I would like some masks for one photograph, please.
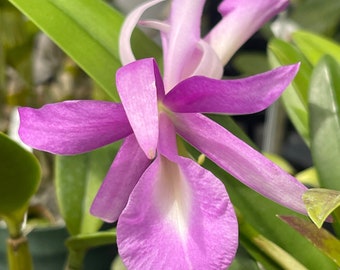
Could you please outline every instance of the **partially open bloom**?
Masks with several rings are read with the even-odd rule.
[[[238,240],[237,222],[233,208],[223,184],[210,172],[201,167],[195,161],[177,154],[176,134],[191,144],[213,161],[245,184],[267,197],[289,208],[306,213],[301,197],[305,191],[305,187],[258,152],[201,113],[246,114],[263,110],[275,101],[292,80],[298,69],[298,65],[287,66],[247,78],[234,80],[219,80],[224,59],[214,47],[214,31],[204,40],[199,37],[199,23],[204,1],[174,0],[168,22],[144,22],[162,30],[164,54],[164,74],[163,79],[154,59],[150,58],[135,61],[129,46],[125,46],[134,27],[143,11],[159,1],[155,0],[140,7],[129,16],[121,34],[122,61],[125,65],[117,71],[116,82],[121,103],[98,101],[71,101],[46,105],[40,109],[20,108],[21,126],[19,132],[22,140],[34,148],[58,154],[75,154],[89,151],[120,139],[125,139],[92,205],[91,213],[109,222],[117,221],[117,242],[120,254],[128,269],[223,269],[229,266],[236,252]],[[221,6],[226,9],[223,15],[238,13],[245,1],[224,1]],[[261,1],[267,4],[258,4],[253,7],[271,10],[273,1]],[[232,9],[226,8],[228,2],[234,4]],[[212,70],[206,67],[211,58]],[[270,11],[271,16],[280,9]],[[287,1],[279,1],[283,7]],[[222,24],[230,21],[222,19]]]

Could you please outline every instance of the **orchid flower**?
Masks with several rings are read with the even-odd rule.
[[[236,216],[224,185],[210,172],[200,166],[194,161],[178,154],[176,140],[177,134],[191,144],[222,168],[254,190],[275,201],[298,212],[306,213],[301,197],[306,188],[294,178],[228,131],[201,113],[248,114],[264,110],[278,98],[294,77],[298,69],[298,64],[283,67],[244,79],[228,80],[219,80],[223,61],[213,44],[214,36],[230,21],[224,18],[207,40],[199,38],[199,22],[205,1],[173,0],[169,19],[165,22],[143,22],[162,31],[164,54],[164,74],[163,79],[154,58],[135,60],[128,43],[132,31],[144,10],[161,1],[157,0],[146,3],[131,13],[122,29],[120,44],[123,66],[116,72],[116,85],[122,103],[99,101],[70,101],[46,105],[39,109],[20,108],[21,125],[19,133],[23,141],[34,148],[56,154],[69,155],[86,152],[124,138],[123,142],[91,207],[91,212],[106,221],[111,222],[117,221],[117,242],[120,255],[128,269],[224,269],[229,266],[235,255],[238,243],[238,229]],[[243,1],[228,1],[235,4],[229,14],[241,12]],[[268,1],[264,1],[274,16],[275,12]],[[249,9],[249,16],[262,13]],[[225,16],[228,16],[226,5],[223,1]],[[212,70],[204,66],[211,62]],[[254,6],[265,9],[262,4]]]

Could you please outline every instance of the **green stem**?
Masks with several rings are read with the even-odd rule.
[[[12,270],[32,270],[33,268],[33,264],[28,245],[27,238],[23,236],[22,236],[18,238],[9,238],[7,241],[7,254],[9,269]]]
[[[67,263],[65,269],[66,270],[79,270],[83,269],[83,262],[86,252],[86,250],[82,249],[77,249],[77,250],[70,248],[69,247],[69,251]]]

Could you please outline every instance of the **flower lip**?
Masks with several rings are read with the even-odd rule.
[[[159,153],[156,158],[141,177],[131,194],[129,200],[118,221],[117,230],[117,241],[120,254],[128,268],[135,269],[225,269],[232,261],[236,253],[238,242],[238,226],[234,210],[224,186],[214,175],[190,159],[178,156],[176,152],[176,140],[174,126],[166,114],[161,112],[160,121]],[[172,254],[169,261],[167,254]],[[145,242],[145,235],[149,236]]]

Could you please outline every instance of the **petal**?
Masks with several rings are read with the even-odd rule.
[[[176,132],[173,124],[169,118],[168,117],[166,113],[162,112],[161,114],[160,112],[160,123],[159,138],[158,151],[161,153],[166,156],[178,156],[177,147]]]
[[[150,28],[155,30],[159,30],[161,32],[165,32],[169,31],[170,27],[168,24],[163,21],[153,20],[140,20],[139,23],[139,25]]]
[[[155,1],[150,1],[143,4],[138,7],[131,12],[126,18],[122,26],[121,31],[119,38],[119,51],[121,62],[124,66],[125,65],[132,62],[136,60],[131,48],[131,44],[130,41],[132,33],[138,22],[145,11],[155,5],[165,0],[153,0]]]
[[[205,1],[203,0],[174,0],[171,4],[171,9],[168,21],[170,28],[166,33],[163,33],[163,37],[164,71],[164,80],[166,91],[168,91],[180,81],[184,78],[182,74],[186,65],[192,61],[195,61],[194,57],[195,57],[194,53],[197,43],[200,39],[200,26],[201,18]]]
[[[122,67],[117,71],[116,78],[116,84],[121,100],[134,133],[141,148],[150,159],[154,158],[156,151],[158,140],[158,108],[157,91],[160,95],[164,95],[162,80],[157,66],[154,60],[150,58],[147,59],[139,60]]]
[[[192,58],[192,61],[187,62],[187,67],[186,67],[188,75],[183,74],[182,78],[188,78],[194,76],[207,76],[205,77],[220,79],[223,74],[223,66],[219,58],[216,54],[212,47],[204,41],[200,40],[197,44],[197,47]],[[198,61],[198,63],[195,63],[194,60]],[[190,67],[191,64],[194,67]],[[195,53],[198,54],[196,57]]]
[[[212,174],[193,161],[185,158],[177,158],[176,163],[162,156],[156,158],[141,178],[132,193],[128,203],[118,221],[117,232],[117,241],[120,256],[128,269],[225,269],[231,262],[236,252],[238,241],[238,226],[233,207],[222,183]]]
[[[204,77],[192,77],[180,83],[170,92],[166,96],[162,102],[172,111],[181,113],[188,112],[217,113],[238,114],[248,114],[258,112],[265,109],[278,99],[282,93],[293,79],[299,68],[298,64],[278,68],[268,72],[242,79],[232,80],[217,80]]]
[[[91,213],[107,222],[115,222],[126,205],[131,192],[135,186],[139,179],[151,162],[140,148],[136,140],[134,135],[131,135],[126,138],[115,158],[115,159],[96,196],[90,210]]]
[[[219,125],[201,114],[180,114],[172,116],[177,132],[186,140],[219,166],[246,185],[266,197],[284,206],[301,213],[306,214],[305,206],[302,200],[302,195],[307,189],[293,177],[280,168],[261,154]]]
[[[33,149],[29,146],[24,143],[19,136],[18,132],[19,128],[20,122],[18,107],[14,107],[11,112],[10,115],[9,123],[8,128],[8,136],[15,141],[21,146],[30,152],[33,152]]]
[[[278,13],[286,8],[290,1],[287,0],[263,0],[259,1],[239,0],[224,0],[219,7],[219,11],[223,17],[222,19],[208,34],[205,39],[214,49],[224,65],[226,64],[234,53],[239,49],[241,45],[257,31],[261,26]]]
[[[56,154],[68,155],[77,154],[89,151],[111,143],[127,136],[133,133],[123,108],[121,104],[101,101],[92,101],[80,100],[78,101],[69,101],[52,104],[48,104],[39,109],[35,109],[26,107],[19,108],[20,122],[19,135],[24,142],[30,146],[36,149],[49,152]]]

